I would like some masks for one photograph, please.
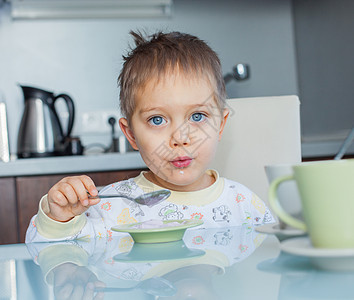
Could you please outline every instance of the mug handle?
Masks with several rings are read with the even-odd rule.
[[[285,223],[295,228],[299,229],[303,231],[307,231],[306,224],[300,220],[296,218],[295,218],[285,211],[280,204],[280,203],[277,196],[277,191],[278,187],[282,182],[291,180],[295,180],[294,176],[292,175],[285,175],[287,176],[282,176],[277,178],[271,182],[269,189],[268,195],[269,199],[269,203],[271,207],[274,211],[277,216]]]

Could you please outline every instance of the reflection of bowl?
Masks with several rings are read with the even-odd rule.
[[[178,241],[158,244],[156,243],[147,244],[139,243],[135,243],[130,251],[126,253],[122,253],[114,256],[114,260],[122,262],[154,262],[170,260],[182,259],[193,258],[201,256],[205,254],[205,251],[196,249],[191,249],[186,246],[182,239]]]
[[[136,243],[161,243],[166,242],[177,241],[182,239],[186,229],[197,226],[203,224],[203,221],[198,219],[185,219],[181,220],[171,220],[163,221],[164,224],[175,222],[179,223],[178,225],[174,226],[143,229],[133,228],[142,223],[143,222],[113,226],[112,229],[113,231],[122,232],[126,232],[130,234]]]

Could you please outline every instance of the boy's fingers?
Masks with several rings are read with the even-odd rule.
[[[62,186],[64,193],[68,198],[69,202],[73,205],[77,205],[78,201],[80,201],[82,205],[87,206],[88,204],[87,197],[87,193],[84,181],[83,182],[84,177],[82,176],[78,176],[74,177],[68,177],[67,180]],[[67,186],[68,184],[70,188]]]
[[[75,205],[78,201],[79,196],[78,194],[78,190],[80,190],[80,187],[76,186],[78,185],[78,183],[74,181],[76,180],[68,182],[63,182],[63,183],[59,185],[59,191],[66,197],[68,202],[72,205]]]
[[[56,298],[62,300],[70,299],[70,297],[74,289],[74,287],[71,283],[67,283],[63,286],[55,287],[55,290]]]
[[[92,198],[94,199],[89,199],[89,206],[92,206],[97,204],[102,200],[99,198]]]
[[[62,193],[63,192],[57,191],[53,191],[48,199],[49,201],[53,202],[62,207],[66,206],[68,204],[68,200],[67,199]]]
[[[79,202],[78,201],[78,205],[74,206],[72,206],[71,210],[74,215],[76,216],[80,215],[86,211],[87,209],[88,208],[84,206]]]
[[[100,198],[88,199],[88,190],[91,196],[96,196],[98,193],[97,189],[94,183],[91,178],[85,175],[81,176],[65,177],[56,184],[49,190],[48,195],[48,202],[53,204],[52,208],[54,211],[53,219],[62,221],[64,215],[73,217],[81,214],[85,212],[90,206],[95,205],[100,202]]]
[[[73,206],[72,206],[71,210],[72,212],[75,216],[80,215],[86,211],[90,206],[95,205],[100,202],[100,199],[98,198],[94,198],[96,199],[91,199],[87,200],[86,198],[87,204],[88,205],[84,205],[81,203],[85,201],[81,201],[77,202],[77,205]]]
[[[75,285],[74,289],[70,297],[70,300],[81,300],[83,296],[84,292],[84,287],[82,285],[78,284],[76,285]]]
[[[81,178],[80,179],[91,196],[96,196],[98,193],[98,191],[93,181],[89,176],[83,175],[79,177]]]
[[[94,196],[98,194],[98,192],[91,178],[85,175],[81,175],[83,176],[72,177],[68,178],[68,182],[72,187],[74,190],[76,194],[76,196],[83,206],[87,206],[91,203],[89,203],[87,191],[89,191],[90,194]],[[75,203],[78,201],[76,200],[73,199],[69,202]]]

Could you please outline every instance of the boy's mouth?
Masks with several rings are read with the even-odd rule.
[[[184,168],[188,166],[189,166],[192,161],[192,158],[185,156],[183,157],[178,157],[171,161],[171,162],[175,167],[180,168]]]

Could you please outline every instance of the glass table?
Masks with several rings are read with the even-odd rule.
[[[351,270],[352,256],[347,256],[344,265],[348,266],[345,271],[337,269],[344,262],[337,263],[333,257],[322,257],[322,261],[331,263],[318,264],[314,257],[303,255],[296,255],[281,251],[281,244],[277,235],[260,233],[247,224],[245,226],[204,230],[192,229],[187,230],[182,241],[156,244],[135,244],[129,235],[123,234],[105,238],[45,243],[6,245],[0,246],[0,299],[23,299],[27,300],[56,299],[199,299],[207,300],[219,299],[354,299],[354,271]]]

